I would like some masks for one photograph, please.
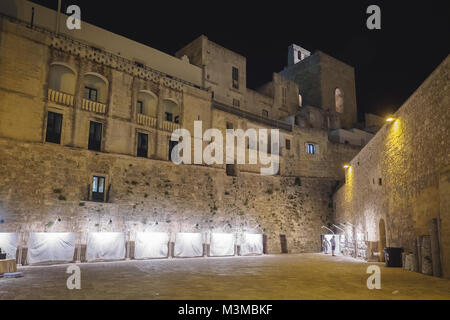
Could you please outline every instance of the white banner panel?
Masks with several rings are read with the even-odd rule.
[[[261,234],[255,234],[245,233],[244,235],[243,233],[242,241],[240,247],[240,255],[259,255],[263,254],[263,235]]]
[[[203,255],[203,248],[202,233],[177,233],[175,240],[174,252],[174,256],[179,257],[195,257]]]
[[[134,258],[137,259],[155,258],[159,258],[168,257],[168,252],[169,234],[160,232],[139,232],[136,234],[135,249]]]
[[[73,261],[75,249],[76,233],[43,232],[38,233],[30,233],[28,243],[28,248],[27,259],[29,264],[32,264],[44,262],[69,262]]]
[[[231,233],[211,233],[210,250],[210,256],[230,256],[234,255],[235,251],[235,235]]]
[[[0,233],[0,248],[2,252],[7,254],[7,259],[16,259],[16,255],[18,243],[18,233]]]
[[[89,233],[87,240],[86,259],[87,261],[108,260],[120,260],[125,258],[126,251],[125,244],[126,242],[125,233],[119,232],[96,232],[94,233]]]

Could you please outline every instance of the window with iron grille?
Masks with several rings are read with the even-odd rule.
[[[61,140],[62,122],[62,114],[57,113],[48,111],[47,121],[46,140],[46,142],[57,143],[55,144],[60,144]]]
[[[316,145],[311,143],[308,143],[307,146],[307,153],[310,154],[316,154]]]

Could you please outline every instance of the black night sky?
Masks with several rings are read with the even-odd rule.
[[[253,89],[271,80],[272,73],[282,70],[286,64],[288,44],[295,43],[311,51],[320,50],[355,67],[357,96],[360,120],[365,112],[371,112],[382,116],[397,109],[414,91],[450,52],[450,11],[447,5],[448,1],[347,1],[253,1],[184,1],[179,3],[171,1],[102,1],[62,0],[64,8],[71,4],[80,5],[83,20],[173,55],[180,48],[203,33],[211,40],[247,57],[247,86]],[[367,16],[366,10],[371,3],[381,7],[381,30],[367,30],[366,25]],[[58,0],[35,0],[34,2],[56,9]]]

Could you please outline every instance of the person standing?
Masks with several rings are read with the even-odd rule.
[[[328,240],[325,237],[324,235],[322,244],[323,252],[326,254],[328,254],[328,250],[329,244]]]
[[[333,235],[330,241],[331,243],[332,252],[332,256],[335,256],[335,248],[336,244],[335,240],[335,236]]]

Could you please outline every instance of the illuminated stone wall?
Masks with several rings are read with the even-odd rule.
[[[442,177],[448,169],[450,162],[449,152],[450,148],[450,111],[449,75],[450,59],[448,56],[440,65],[395,114],[396,121],[385,125],[351,162],[352,167],[347,170],[346,183],[336,194],[334,199],[336,207],[336,221],[340,223],[349,222],[355,225],[358,233],[362,233],[368,241],[379,241],[379,220],[384,219],[387,236],[387,246],[402,247],[407,251],[413,252],[416,237],[429,234],[429,224],[431,219],[436,218],[441,219],[441,237],[442,255],[448,258],[450,249],[448,232],[444,233],[448,228],[448,185],[445,193],[445,181]],[[450,276],[448,259],[445,268],[447,277]]]
[[[48,144],[21,143],[0,138],[0,216],[4,221],[0,226],[0,232],[72,231],[83,233],[82,240],[88,231],[132,231],[205,232],[211,231],[224,232],[258,232],[268,235],[268,252],[281,253],[279,234],[286,235],[290,252],[314,252],[320,250],[321,226],[331,223],[332,212],[331,197],[336,180],[270,176],[242,172],[238,177],[227,177],[223,169],[184,165],[178,166],[166,161],[143,159],[129,156],[100,153]],[[93,174],[104,175],[110,188],[109,195],[110,203],[99,203],[87,201],[89,185]],[[55,222],[60,217],[62,222]]]

